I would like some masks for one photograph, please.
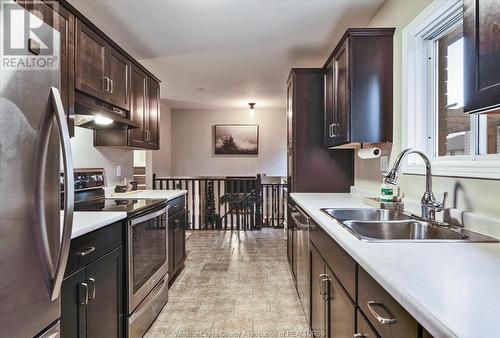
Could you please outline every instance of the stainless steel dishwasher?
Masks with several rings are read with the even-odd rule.
[[[294,267],[297,289],[308,322],[310,318],[310,276],[309,241],[309,218],[298,206],[293,206],[291,210],[291,216],[295,225],[294,237],[293,241]]]

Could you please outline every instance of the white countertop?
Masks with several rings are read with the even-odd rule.
[[[114,188],[105,188],[105,197],[109,199],[162,199],[171,200],[175,198],[183,195],[187,193],[187,190],[137,190],[124,193],[115,193]]]
[[[71,237],[73,239],[103,227],[111,224],[115,222],[123,219],[127,217],[127,212],[108,212],[96,211],[98,212],[75,211],[73,218],[73,225]],[[62,219],[63,215],[61,211],[61,225],[63,221]]]
[[[362,198],[347,194],[319,193],[292,193],[291,197],[303,209],[335,240],[419,322],[435,337],[492,338],[500,336],[500,243],[377,243],[360,241],[338,223],[319,209],[322,208],[371,208],[363,203]]]
[[[126,212],[117,212],[99,211],[93,212],[79,211],[74,213],[72,235],[72,239],[83,235],[128,217]],[[186,190],[153,190],[133,191],[126,193],[114,193],[113,190],[105,189],[106,198],[115,199],[161,199],[170,200],[188,193]],[[61,213],[61,225],[62,223],[62,211]]]

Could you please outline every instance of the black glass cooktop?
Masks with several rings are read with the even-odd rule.
[[[135,200],[129,199],[120,200],[114,199],[100,199],[98,200],[88,201],[75,204],[75,211],[116,211],[127,212],[128,217],[136,215],[156,208],[166,204],[166,200],[156,199],[133,199]]]

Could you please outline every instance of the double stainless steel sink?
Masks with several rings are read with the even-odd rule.
[[[364,241],[385,242],[400,242],[405,241],[414,242],[414,241],[423,242],[498,242],[497,239],[468,230],[461,227],[452,226],[447,224],[435,222],[430,222],[420,219],[415,216],[411,216],[401,213],[383,209],[338,209],[329,208],[321,210],[339,222],[355,236],[359,239]]]

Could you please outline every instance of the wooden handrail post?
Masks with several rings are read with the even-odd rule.
[[[261,228],[262,226],[262,211],[261,209],[262,205],[261,200],[262,192],[261,175],[257,174],[256,178],[255,197],[255,208],[256,208],[255,212],[255,216],[256,228]]]

